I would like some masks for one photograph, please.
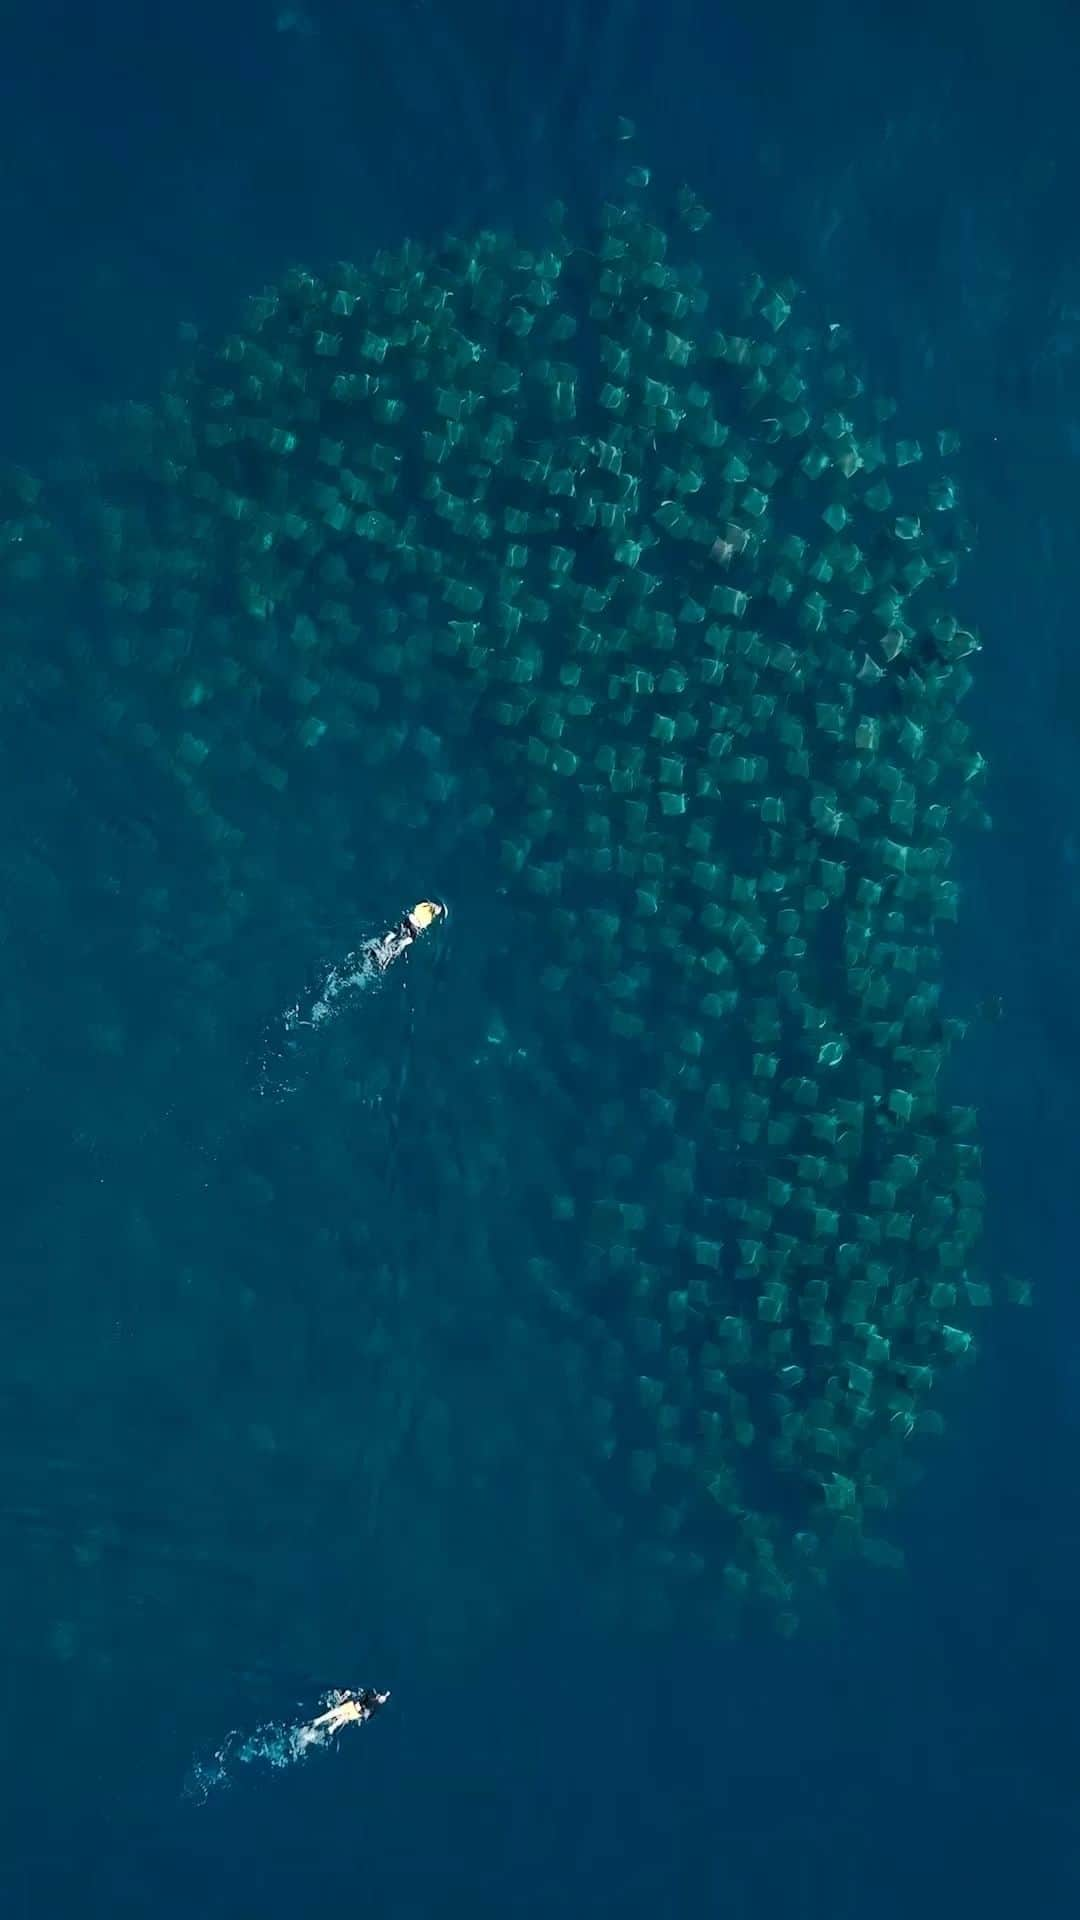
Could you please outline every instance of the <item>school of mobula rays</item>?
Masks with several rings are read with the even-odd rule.
[[[890,404],[867,394],[841,329],[802,324],[794,287],[751,280],[716,327],[693,242],[708,216],[689,190],[677,195],[673,242],[648,211],[647,172],[638,167],[582,245],[557,208],[539,249],[487,231],[431,250],[411,244],[322,278],[298,270],[250,302],[242,325],[217,348],[197,346],[155,407],[117,410],[102,437],[93,486],[59,512],[28,482],[6,518],[8,582],[28,602],[47,576],[101,592],[103,639],[82,665],[118,750],[148,755],[180,790],[213,847],[216,883],[242,889],[249,842],[236,813],[329,740],[380,771],[369,800],[395,831],[418,831],[451,802],[439,755],[451,753],[465,832],[494,837],[515,906],[538,930],[519,963],[538,972],[550,1067],[576,1081],[579,1123],[565,1143],[565,1176],[508,1250],[515,1312],[539,1314],[560,1347],[582,1437],[581,1473],[632,1559],[668,1582],[767,1610],[785,1630],[838,1549],[894,1559],[879,1522],[913,1435],[940,1429],[934,1383],[968,1355],[989,1288],[971,1269],[985,1204],[973,1111],[945,1101],[942,1068],[963,1023],[941,1012],[938,923],[956,919],[952,826],[983,821],[982,760],[960,715],[977,643],[952,607],[967,532],[948,470],[954,437],[903,438]]]

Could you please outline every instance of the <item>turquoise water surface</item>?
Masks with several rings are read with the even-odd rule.
[[[0,503],[4,671],[3,990],[9,1120],[3,1273],[4,1912],[14,1915],[286,1915],[354,1901],[385,1916],[720,1913],[745,1920],[1066,1913],[1077,1896],[1072,1098],[1077,884],[1075,584],[1080,293],[1071,235],[1080,164],[1070,86],[1080,39],[1066,7],[865,9],[440,0],[212,8],[44,7],[10,18],[0,82],[5,272]],[[323,1745],[297,1736],[334,1688],[390,1687],[380,1717]],[[385,970],[364,951],[426,896],[448,911]]]

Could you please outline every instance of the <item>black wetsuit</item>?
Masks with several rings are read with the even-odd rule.
[[[375,940],[362,950],[380,972],[384,971],[416,940],[418,930],[407,914],[399,923],[386,934]]]

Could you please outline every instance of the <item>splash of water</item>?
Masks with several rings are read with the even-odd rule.
[[[259,1066],[259,1090],[265,1097],[278,1098],[295,1091],[310,1061],[309,1038],[351,1011],[365,997],[382,988],[386,971],[379,968],[373,956],[374,942],[368,942],[339,962],[322,970],[301,996],[270,1024],[264,1039]]]
[[[312,1752],[333,1743],[340,1728],[332,1724],[320,1726],[317,1719],[265,1723],[246,1734],[237,1729],[231,1730],[209,1757],[196,1759],[184,1783],[184,1798],[201,1805],[215,1792],[233,1784],[240,1770],[252,1767],[280,1770],[306,1760]],[[338,1706],[347,1696],[334,1689],[320,1699],[320,1707],[325,1711]]]

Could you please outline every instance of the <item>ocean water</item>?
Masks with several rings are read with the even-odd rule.
[[[687,180],[712,210],[705,266],[798,280],[815,314],[851,327],[860,360],[915,434],[957,429],[957,477],[975,536],[957,600],[984,640],[965,714],[989,763],[990,833],[958,836],[959,923],[944,928],[945,1008],[972,1024],[946,1068],[951,1098],[979,1106],[988,1201],[980,1270],[1031,1280],[1032,1306],[993,1310],[977,1360],[944,1389],[946,1427],[889,1513],[902,1571],[846,1562],[790,1639],[752,1612],[737,1636],[631,1582],[582,1481],[572,1355],[557,1315],[535,1313],[525,1257],[558,1198],[588,1208],[590,1168],[572,1149],[612,1059],[610,1037],[541,985],[559,943],[509,886],[495,836],[467,826],[484,797],[437,694],[418,695],[411,777],[366,738],[282,753],[289,778],[229,789],[243,858],[201,838],[163,763],[124,746],[140,674],[92,580],[22,584],[9,605],[36,648],[33,698],[11,664],[4,708],[3,999],[9,1089],[0,1376],[4,1742],[0,1890],[12,1916],[286,1916],[354,1900],[385,1916],[722,1913],[736,1920],[886,1920],[909,1912],[1064,1915],[1080,1890],[1075,1622],[1078,1349],[1072,1296],[1074,979],[1080,899],[1074,598],[1080,445],[1080,281],[1071,238],[1080,167],[1072,82],[1080,36],[1069,8],[789,6],[412,0],[219,7],[10,10],[0,80],[5,279],[0,456],[85,498],[103,406],[154,399],[171,368],[232,326],[244,298],[288,271],[490,227],[531,235],[556,197],[576,223],[613,191],[617,115],[669,198]],[[243,1741],[311,1714],[331,1687],[390,1686],[386,1712],[294,1765],[245,1764]],[[332,1022],[299,1027],[333,967],[430,892],[450,913],[386,979],[339,996]],[[252,739],[276,719],[247,663]]]

